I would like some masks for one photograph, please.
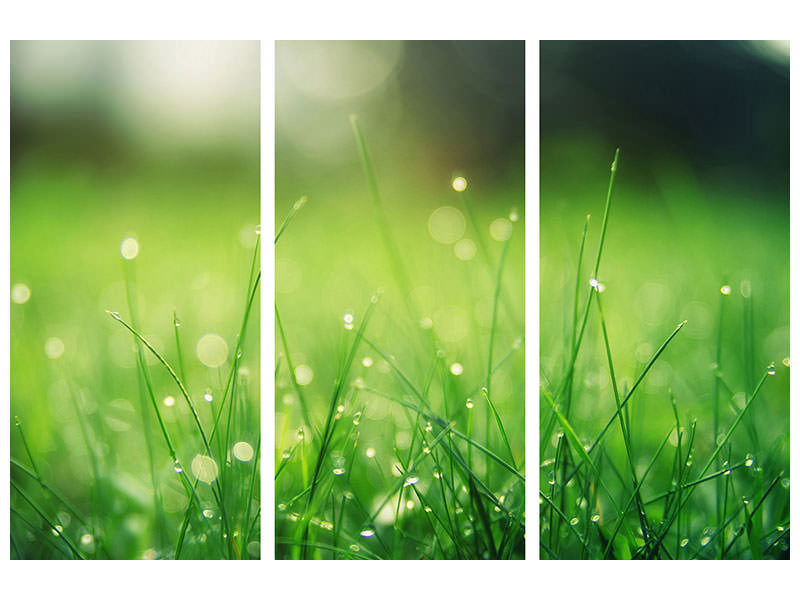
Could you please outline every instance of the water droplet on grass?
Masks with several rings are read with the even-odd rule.
[[[723,295],[730,295],[731,291],[731,287],[728,285],[722,285],[720,289],[720,293]]]
[[[236,459],[242,462],[249,462],[253,458],[254,454],[254,449],[248,442],[244,441],[239,441],[234,444],[233,449],[233,454]]]
[[[573,517],[570,521],[570,525],[575,526],[579,523],[579,519],[577,517]]]
[[[370,527],[366,527],[360,531],[360,536],[366,538],[370,538],[374,536],[375,532],[374,528]]]
[[[465,404],[465,405],[467,409],[471,409],[475,406],[474,405],[471,399],[468,399]]]
[[[362,415],[361,411],[359,411],[354,414],[353,419],[353,425],[357,426],[360,424],[360,420]]]
[[[466,190],[468,186],[468,183],[465,177],[459,176],[453,179],[451,183],[452,188],[457,192],[462,192]]]
[[[768,365],[767,370],[768,375],[772,376],[775,375],[776,371],[775,365],[774,363],[770,363],[772,364]]]
[[[751,467],[754,463],[754,458],[752,454],[747,454],[745,458],[744,466],[748,468]]]
[[[463,372],[463,366],[462,364],[458,362],[453,362],[450,367],[450,371],[453,375],[458,376],[460,376]]]
[[[344,325],[345,329],[350,330],[352,330],[354,325],[354,316],[350,313],[346,313],[343,317]]]
[[[298,440],[303,440],[304,438],[304,432],[303,428],[299,428],[297,431],[296,436]]]
[[[463,236],[466,226],[466,221],[464,216],[460,210],[451,206],[442,206],[433,211],[428,220],[428,227],[429,233],[434,240],[442,244],[452,244],[458,241]]]
[[[203,397],[205,401],[210,403],[211,402],[213,401],[213,396],[211,391],[209,390],[207,390],[204,395]]]
[[[513,229],[512,223],[508,219],[500,217],[502,218],[495,219],[490,225],[489,231],[492,238],[497,241],[502,242],[507,240],[511,237]]]
[[[682,547],[682,548],[687,546],[689,542],[689,539],[687,538],[683,538],[680,542],[680,547]]]
[[[786,357],[782,359],[782,364],[787,367],[790,367],[790,357]]]
[[[373,364],[373,360],[370,356],[365,356],[362,360],[362,365],[366,368],[370,368]]]
[[[13,286],[11,293],[11,297],[13,302],[17,304],[23,304],[27,302],[30,298],[31,294],[30,290],[26,284],[22,283],[18,283]]]
[[[376,452],[374,448],[370,447],[366,449],[365,454],[368,458],[374,458],[376,454]]]
[[[215,460],[207,455],[197,454],[193,459],[191,465],[191,470],[194,476],[199,480],[210,485],[217,477],[219,473],[219,469]]]
[[[202,512],[203,516],[207,519],[212,519],[214,516],[214,511],[211,509],[204,509]]]
[[[260,541],[254,540],[247,544],[246,548],[248,553],[251,557],[256,558],[260,556]]]
[[[63,354],[65,350],[65,346],[63,342],[59,337],[53,337],[48,339],[45,343],[45,353],[49,359],[56,359],[60,358]]]
[[[180,463],[176,461],[174,464],[173,468],[175,472],[180,474],[181,473],[183,472],[183,468],[181,464]]]
[[[302,364],[295,367],[295,378],[298,385],[303,386],[309,385],[313,379],[314,373],[310,366]]]
[[[701,538],[700,542],[701,546],[706,546],[710,541],[710,536],[705,536]]]
[[[122,256],[125,260],[131,260],[135,259],[138,255],[139,251],[139,245],[137,239],[130,237],[132,238],[125,238],[122,242],[120,246],[120,252]]]
[[[174,406],[175,402],[175,401],[174,397],[170,396],[166,396],[163,400],[163,402],[164,406],[169,407],[170,407]]]
[[[595,523],[599,522],[600,518],[600,515],[596,513],[592,515],[591,520],[594,524]]]
[[[404,487],[412,486],[418,483],[419,482],[419,478],[417,476],[413,475],[409,475],[406,479],[404,483]]]
[[[469,261],[473,259],[477,252],[477,246],[470,238],[464,238],[455,243],[454,248],[454,253],[457,258],[462,261]]]
[[[360,549],[359,545],[355,544],[351,544],[349,547],[349,549],[353,552],[358,552]]]
[[[201,363],[210,368],[217,368],[224,364],[228,356],[228,346],[224,339],[218,335],[213,333],[208,333],[199,339],[196,348],[196,354]]]

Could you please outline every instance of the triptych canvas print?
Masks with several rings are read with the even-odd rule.
[[[789,559],[789,401],[789,43],[760,41],[393,41],[12,41],[10,48],[9,559],[16,560],[432,560]],[[262,180],[264,148],[274,157],[269,179]],[[261,132],[264,118],[275,122],[268,140]],[[265,44],[272,64],[262,72]]]

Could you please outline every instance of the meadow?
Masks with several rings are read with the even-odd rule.
[[[752,182],[709,180],[675,154],[655,163],[645,154],[608,149],[596,139],[564,137],[543,142],[540,213],[540,341],[539,556],[543,559],[781,559],[789,557],[789,480],[788,205],[785,198]]]
[[[384,150],[371,152],[370,135],[379,125],[352,117],[352,142],[340,150],[353,158],[351,166],[330,177],[296,164],[297,181],[278,164],[276,209],[275,520],[277,559],[517,559],[525,557],[524,280],[524,197],[518,168],[500,185],[488,186],[481,177],[437,167],[424,174],[414,168],[419,157],[403,162]],[[287,197],[283,191],[303,186],[302,196]]]
[[[12,559],[252,559],[260,558],[260,450],[259,293],[258,176],[235,162],[184,153],[181,157],[162,157],[157,161],[129,160],[123,168],[101,168],[96,162],[55,160],[40,155],[14,163],[11,197],[11,258],[10,555]]]

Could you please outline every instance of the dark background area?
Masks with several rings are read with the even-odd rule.
[[[632,155],[648,163],[668,155],[678,155],[689,161],[704,180],[746,181],[749,185],[767,187],[777,195],[788,193],[789,173],[789,79],[788,56],[775,55],[773,46],[731,41],[707,42],[685,41],[543,41],[540,46],[541,84],[541,137],[543,145],[553,136],[587,131],[603,139],[610,147],[621,146],[628,157]],[[547,154],[542,152],[542,167],[546,166]]]

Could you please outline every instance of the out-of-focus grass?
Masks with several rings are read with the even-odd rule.
[[[282,558],[519,558],[524,556],[524,218],[519,169],[509,174],[508,184],[490,188],[466,172],[469,188],[460,194],[450,186],[455,173],[441,169],[434,185],[415,175],[413,167],[376,152],[365,174],[336,180],[315,178],[312,171],[303,180],[308,201],[294,217],[276,244],[276,305],[286,342],[276,333],[276,557]],[[297,199],[277,196],[275,221],[280,225]],[[510,232],[498,296],[496,320],[493,315],[498,272],[506,233]],[[381,200],[374,199],[368,183],[373,167]],[[481,388],[486,386],[498,414],[496,420]],[[490,345],[495,369],[486,385]],[[446,230],[436,234],[447,243],[434,241],[429,226]],[[435,211],[445,205],[447,209],[437,227]],[[358,157],[357,141],[344,150]],[[370,123],[360,125],[369,142]],[[471,206],[476,230],[468,218]]]
[[[677,157],[654,164],[625,156],[624,147],[609,213],[608,227],[598,278],[605,291],[600,295],[617,388],[622,399],[665,339],[683,319],[687,322],[643,378],[626,409],[630,457],[617,419],[591,455],[599,473],[585,464],[570,477],[581,457],[558,433],[562,430],[547,402],[542,402],[540,472],[542,557],[558,558],[639,557],[757,558],[787,556],[789,463],[788,450],[788,206],[785,198],[771,196],[771,191],[704,181]],[[540,345],[542,394],[553,396],[565,380],[572,354],[577,263],[582,229],[590,212],[583,267],[578,276],[578,331],[589,294],[602,223],[609,154],[590,141],[550,140],[543,146],[541,180]],[[598,307],[591,306],[572,381],[555,400],[576,433],[581,443],[590,446],[617,409]],[[723,437],[744,408],[762,377],[767,379],[730,439]],[[623,522],[618,518],[640,478],[643,512],[633,501]],[[716,475],[688,492],[663,494],[703,476]],[[706,473],[700,472],[716,449],[715,436],[725,442]],[[620,523],[619,539],[609,550],[608,541]],[[774,376],[767,376],[767,364],[776,364]]]
[[[259,557],[258,449],[259,437],[259,316],[257,299],[248,321],[241,358],[234,356],[246,303],[258,219],[257,180],[248,172],[210,162],[203,170],[190,162],[102,170],[74,163],[31,159],[15,163],[11,194],[11,286],[22,284],[31,292],[25,303],[11,303],[11,556],[15,558],[63,558],[76,555],[67,546],[68,539],[82,558],[174,558],[187,510],[190,516],[181,547],[181,558]],[[143,350],[155,400],[184,472],[176,473],[146,387],[137,367],[134,336],[104,311],[116,311],[143,334],[183,378],[204,430],[210,434],[222,405],[230,368],[235,374],[210,451],[219,469],[219,488],[199,482],[193,507],[187,502],[192,495],[180,481],[194,483],[192,458],[207,453],[179,387],[150,351]],[[217,369],[206,366],[198,359],[197,342],[207,333],[218,334],[227,344],[227,358]],[[138,256],[129,262],[120,256],[120,242],[130,236],[138,241]],[[246,442],[256,454],[246,461],[237,460],[232,451],[235,442]],[[135,315],[131,315],[126,294],[126,271],[132,286]],[[173,316],[177,313],[182,357],[178,357]],[[26,451],[13,417],[18,417],[31,452]],[[46,489],[30,476],[38,470]],[[234,408],[228,430],[228,410],[232,396]],[[221,521],[219,496],[227,512]]]

